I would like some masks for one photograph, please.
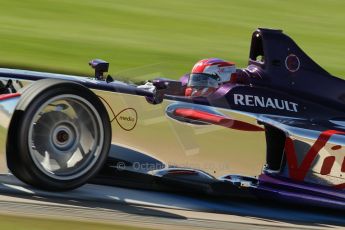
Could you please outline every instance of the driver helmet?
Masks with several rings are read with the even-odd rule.
[[[199,96],[206,97],[210,95],[214,92],[223,84],[231,81],[236,78],[236,68],[235,63],[226,61],[216,58],[210,58],[208,59],[204,59],[197,62],[194,66],[189,77],[189,78],[185,92],[185,96],[191,96],[195,97]]]

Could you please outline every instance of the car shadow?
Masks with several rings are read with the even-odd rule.
[[[279,222],[303,226],[315,227],[332,228],[332,225],[345,226],[345,220],[342,211],[322,208],[315,208],[251,199],[225,198],[221,198],[203,195],[197,195],[148,191],[89,184],[75,190],[66,192],[48,192],[36,189],[24,184],[11,176],[0,175],[0,194],[15,198],[24,198],[32,201],[53,203],[60,206],[69,205],[81,208],[88,208],[97,212],[97,210],[116,211],[146,217],[164,218],[170,220],[176,220],[187,221],[188,217],[181,212],[181,214],[177,211],[190,211],[198,213],[205,212],[213,214],[222,214],[248,218],[252,220],[260,220],[268,223],[273,222]],[[227,217],[222,221],[227,221]]]

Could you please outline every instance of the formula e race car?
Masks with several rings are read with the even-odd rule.
[[[188,74],[178,81],[160,78],[153,80],[154,91],[104,77],[110,64],[98,59],[89,62],[95,70],[95,76],[91,78],[11,69],[0,69],[1,90],[0,101],[0,128],[1,146],[2,168],[6,168],[23,182],[41,188],[55,191],[73,189],[91,180],[96,183],[141,187],[149,189],[160,188],[189,191],[195,190],[218,195],[239,195],[248,194],[257,197],[292,201],[315,205],[345,209],[345,81],[330,75],[310,58],[286,35],[281,30],[259,29],[253,33],[248,67],[242,70],[249,76],[247,83],[226,83],[208,97],[188,97],[179,92],[187,84]]]

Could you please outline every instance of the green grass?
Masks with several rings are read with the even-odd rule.
[[[100,230],[135,230],[137,229],[148,230],[148,228],[135,227],[131,227],[123,225],[108,224],[88,222],[71,221],[63,220],[52,219],[42,218],[33,218],[18,216],[0,215],[0,230],[48,230],[75,229],[91,230],[95,229]]]
[[[251,34],[256,27],[280,28],[293,37],[302,48],[331,73],[345,77],[344,57],[345,49],[345,1],[339,0],[326,1],[322,0],[244,0],[240,1],[220,0],[177,0],[171,1],[159,0],[5,0],[0,0],[0,67],[13,67],[91,75],[92,73],[86,63],[91,59],[96,57],[111,61],[111,74],[136,80],[152,78],[158,75],[175,78],[189,71],[197,60],[207,57],[219,57],[237,62],[243,68],[247,62]]]

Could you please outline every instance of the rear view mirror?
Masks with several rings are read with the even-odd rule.
[[[109,67],[109,63],[103,60],[99,59],[94,59],[90,61],[89,64],[94,70],[95,68],[95,78],[99,80],[103,80],[104,78],[103,74],[105,73],[103,72],[108,72]]]

